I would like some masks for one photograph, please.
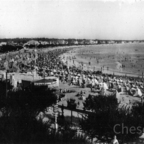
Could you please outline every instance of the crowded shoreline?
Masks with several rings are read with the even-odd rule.
[[[83,48],[83,46],[79,47],[73,47],[62,47],[49,49],[35,50],[36,49],[30,50],[31,51],[25,49],[16,53],[12,55],[10,54],[6,56],[1,61],[0,65],[2,70],[6,69],[8,66],[8,68],[10,72],[26,73],[32,73],[30,74],[36,73],[36,75],[38,75],[42,77],[51,77],[53,76],[59,78],[60,82],[60,90],[62,85],[66,84],[68,88],[62,87],[63,90],[68,89],[72,86],[77,86],[81,89],[79,90],[85,90],[86,89],[87,96],[82,95],[82,99],[84,99],[90,94],[96,95],[100,93],[103,95],[110,95],[116,93],[119,100],[129,104],[133,103],[129,101],[134,101],[135,97],[139,102],[143,96],[144,87],[143,83],[143,79],[137,77],[119,76],[121,75],[118,76],[112,73],[112,74],[103,73],[102,71],[96,71],[98,70],[93,71],[87,68],[86,70],[84,69],[77,63],[75,54],[76,54],[79,49]],[[130,95],[129,100],[124,101],[120,95]],[[78,91],[78,93],[80,92],[82,91]],[[9,61],[9,63],[6,62]]]

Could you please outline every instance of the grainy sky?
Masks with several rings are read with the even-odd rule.
[[[144,39],[144,0],[0,0],[0,38],[28,37],[38,37],[61,38],[76,38],[109,39]]]

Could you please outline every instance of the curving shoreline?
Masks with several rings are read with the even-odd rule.
[[[97,70],[101,71],[101,68],[99,66],[93,65],[92,66],[88,65],[88,61],[85,59],[83,59],[79,57],[77,57],[77,53],[75,51],[74,54],[71,50],[71,53],[67,52],[67,53],[61,55],[62,58],[63,56],[67,57],[67,63],[64,59],[63,61],[66,65],[68,63],[69,66],[76,66],[78,68],[82,67],[81,63],[83,63],[83,68],[80,69],[94,71],[99,71]],[[110,70],[110,67],[108,71],[105,67],[103,70],[102,68],[102,72],[106,74],[113,74],[123,76],[135,77],[139,77],[143,78],[143,74],[133,72],[129,71],[125,71],[117,70],[116,68],[114,69],[111,68]],[[75,64],[72,63],[71,60],[68,59],[68,57],[71,57],[74,56],[76,57],[75,62]],[[81,48],[83,48],[82,46]]]
[[[98,47],[109,46],[105,44],[106,45],[85,45],[71,46],[67,46],[53,47],[47,48],[37,49],[38,52],[44,52],[44,53],[52,50],[59,49],[73,49],[69,51],[68,52],[61,55],[58,57],[62,58],[63,56],[68,57],[76,57],[75,62],[76,63],[72,63],[69,59],[67,59],[69,67],[70,66],[77,66],[75,67],[80,68],[87,71],[87,70],[94,71],[99,71],[97,70],[101,71],[101,70],[100,66],[92,65],[88,65],[88,61],[85,59],[86,60],[81,59],[78,57],[77,56],[77,50],[80,50],[80,48],[88,48],[90,46],[94,47]],[[126,75],[132,77],[144,77],[140,74],[129,72],[123,72],[119,70],[115,69],[110,70],[112,69],[106,70],[108,69],[103,69],[102,72],[106,74],[113,74],[117,75],[126,76]],[[19,52],[24,52],[24,49],[19,50],[21,51],[10,52],[9,54],[11,55],[15,54]],[[29,51],[33,51],[34,49],[34,48],[32,49],[26,49]],[[1,57],[2,57],[6,55],[6,53],[1,55],[0,56]],[[67,66],[67,64],[65,60],[63,60],[63,64],[64,62]],[[81,63],[83,63],[83,69],[81,64]],[[75,52],[72,51],[74,50]]]

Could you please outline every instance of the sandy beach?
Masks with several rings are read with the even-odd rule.
[[[143,62],[144,64],[144,57],[143,59],[144,54],[144,50],[143,49],[144,45],[143,43],[139,44],[140,43],[136,43],[132,44],[123,44],[103,45],[98,45],[88,46],[84,46],[80,48],[76,48],[62,55],[61,58],[64,56],[63,62],[66,62],[67,60],[67,64],[70,66],[74,65],[84,70],[98,71],[99,70],[104,72],[102,73],[114,74],[121,75],[126,76],[124,75],[135,77],[143,77],[144,67]],[[71,59],[74,58],[73,60]]]

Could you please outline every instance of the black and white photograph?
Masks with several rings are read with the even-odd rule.
[[[144,144],[144,0],[0,0],[0,144]]]

